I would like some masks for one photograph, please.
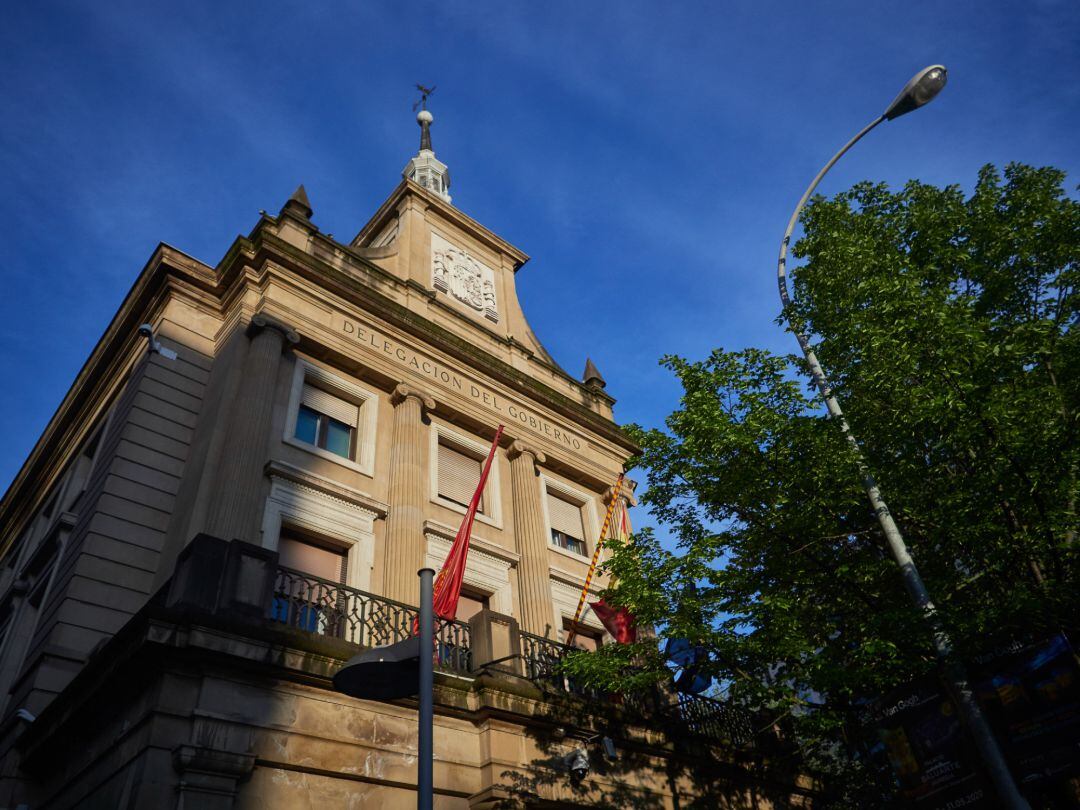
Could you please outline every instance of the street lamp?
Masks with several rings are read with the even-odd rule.
[[[906,589],[932,631],[937,658],[944,664],[958,698],[961,715],[973,738],[1005,807],[1028,810],[1029,806],[1016,787],[1000,749],[973,695],[962,666],[952,660],[952,645],[923,581],[874,479],[866,465],[859,446],[830,387],[824,372],[811,346],[806,332],[791,320],[790,299],[787,286],[786,257],[791,236],[806,203],[827,172],[851,147],[882,122],[894,119],[929,103],[946,84],[947,72],[943,65],[933,65],[917,73],[883,113],[863,128],[834,155],[815,177],[799,201],[789,221],[780,246],[778,262],[778,287],[784,310],[805,357],[812,377],[825,401],[830,417],[836,420],[854,453],[864,488],[894,558],[900,568]]]

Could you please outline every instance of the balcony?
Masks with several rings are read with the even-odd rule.
[[[338,584],[300,571],[277,566],[270,615],[272,620],[300,630],[345,641],[366,648],[389,645],[412,636],[419,614],[418,608]],[[471,670],[471,628],[466,622],[438,622],[436,636],[438,656],[437,663],[440,668],[465,674]]]
[[[560,663],[575,648],[519,630],[509,634],[518,640],[509,656],[477,662],[482,666],[475,668],[472,650],[473,627],[463,621],[436,622],[436,664],[442,671],[469,676],[487,665],[496,671],[520,675],[550,695],[585,700],[593,707],[606,707],[650,724],[657,720],[679,731],[711,742],[742,746],[752,743],[754,735],[752,715],[738,708],[713,698],[658,691],[650,694],[616,695],[583,686],[562,673]],[[304,632],[337,639],[366,648],[389,645],[410,637],[418,617],[418,608],[285,567],[276,566],[270,616],[273,621]]]

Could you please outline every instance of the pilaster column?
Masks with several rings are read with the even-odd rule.
[[[548,548],[549,542],[544,521],[540,487],[537,481],[536,464],[546,462],[544,454],[516,440],[508,451],[511,471],[514,531],[519,554],[518,583],[520,611],[519,619],[522,629],[532,634],[557,638],[559,628],[552,628],[553,615]]]
[[[259,313],[253,317],[246,331],[250,341],[243,363],[242,377],[223,428],[226,433],[217,473],[218,484],[208,510],[207,532],[224,540],[238,539],[257,544],[264,505],[261,497],[264,465],[267,461],[274,396],[282,353],[299,342],[299,336],[291,328]]]
[[[430,396],[409,385],[399,384],[392,393],[394,413],[388,494],[389,505],[386,523],[385,551],[383,563],[383,596],[412,605],[418,602],[417,571],[423,566],[426,541],[423,530],[428,444],[428,436],[422,420],[425,407],[429,412],[435,408],[435,402]]]

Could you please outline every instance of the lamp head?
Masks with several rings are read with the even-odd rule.
[[[947,69],[942,65],[932,65],[920,71],[906,84],[899,94],[888,107],[884,114],[885,120],[891,120],[925,105],[935,98],[947,82]]]

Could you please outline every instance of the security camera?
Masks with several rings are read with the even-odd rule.
[[[587,752],[584,748],[579,748],[567,755],[566,762],[572,778],[576,783],[582,780],[590,773],[590,765]]]
[[[138,334],[147,339],[149,352],[151,354],[159,354],[163,357],[170,360],[175,360],[178,356],[176,352],[162,345],[159,341],[155,339],[152,325],[148,323],[144,323],[138,329]]]

